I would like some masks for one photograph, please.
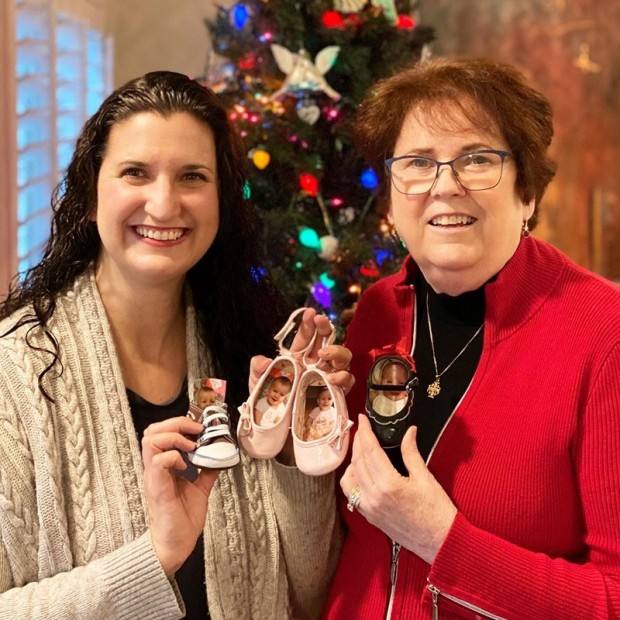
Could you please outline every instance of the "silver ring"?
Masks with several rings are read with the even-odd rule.
[[[347,508],[350,512],[354,512],[354,511],[359,505],[362,499],[362,495],[360,487],[356,484],[351,491],[348,497]]]

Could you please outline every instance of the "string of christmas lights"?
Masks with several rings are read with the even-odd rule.
[[[417,25],[415,2],[387,0],[343,0],[323,1],[258,0],[237,3],[229,9],[219,8],[215,20],[206,22],[212,41],[203,80],[220,95],[243,139],[250,162],[245,197],[253,202],[265,223],[266,264],[257,269],[257,274],[268,272],[293,306],[314,305],[326,312],[335,323],[343,326],[360,293],[378,278],[396,270],[403,256],[403,249],[393,244],[378,195],[378,174],[359,158],[352,143],[352,125],[357,104],[376,80],[420,59],[434,36],[432,28]]]

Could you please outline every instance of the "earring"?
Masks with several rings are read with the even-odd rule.
[[[399,246],[403,248],[406,247],[402,239],[397,230],[392,222],[388,220],[388,233],[390,237],[392,242],[395,246]]]
[[[523,222],[521,234],[522,234],[522,237],[527,238],[530,236],[528,221],[526,218]]]

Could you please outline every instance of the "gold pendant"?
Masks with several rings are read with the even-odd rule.
[[[440,383],[440,378],[436,377],[435,381],[428,385],[427,390],[428,397],[432,399],[439,394],[441,390]]]

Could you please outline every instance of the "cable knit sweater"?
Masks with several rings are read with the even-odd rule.
[[[47,402],[37,386],[37,375],[51,360],[50,354],[36,352],[25,343],[26,327],[0,340],[0,605],[0,619],[170,619],[183,617],[184,608],[174,581],[166,578],[150,542],[141,456],[110,327],[91,272],[79,277],[71,291],[60,297],[49,327],[59,341],[63,374],[46,377],[45,384],[56,403]],[[309,477],[273,461],[252,460],[243,454],[240,466],[222,472],[211,494],[205,531],[205,556],[209,609],[213,620],[315,617],[320,611],[341,543],[335,505],[334,476]],[[198,347],[192,306],[188,307],[187,351],[189,379],[209,375],[208,357]],[[34,332],[29,337],[33,344],[49,348],[43,336]],[[15,323],[15,316],[0,323],[0,334]]]
[[[485,288],[486,303],[483,350],[470,386],[445,425],[428,458],[428,468],[454,501],[459,512],[431,567],[405,548],[401,549],[397,565],[392,614],[394,620],[507,618],[513,620],[596,620],[620,617],[620,287],[580,268],[548,244],[531,238],[522,240],[514,256]],[[359,514],[341,510],[350,526],[324,615],[328,619],[374,620],[384,617],[390,593],[391,540]],[[418,268],[409,258],[400,273],[380,281],[363,295],[346,337],[353,354],[352,370],[358,380],[348,398],[350,413],[363,411],[365,382],[371,363],[369,351],[405,339],[409,348],[415,340],[415,280]],[[423,388],[415,398],[427,398]]]

